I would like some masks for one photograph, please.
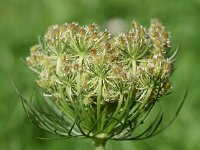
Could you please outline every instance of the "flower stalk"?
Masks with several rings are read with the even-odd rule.
[[[105,150],[106,140],[101,140],[98,139],[94,140],[94,142],[95,150]]]

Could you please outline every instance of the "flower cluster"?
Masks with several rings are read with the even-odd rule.
[[[72,126],[70,131],[74,137],[80,135],[102,139],[107,139],[111,138],[116,139],[131,137],[131,132],[144,121],[145,114],[149,112],[152,107],[159,98],[169,92],[171,88],[171,84],[169,78],[173,70],[173,61],[169,54],[170,48],[170,33],[166,31],[164,26],[157,20],[152,20],[149,30],[133,21],[130,32],[117,35],[113,35],[106,30],[101,32],[95,23],[88,26],[82,26],[77,23],[67,23],[50,27],[44,37],[39,38],[39,43],[31,48],[31,53],[27,60],[27,64],[32,70],[38,74],[38,78],[37,82],[43,91],[45,97],[52,99],[55,104],[65,115],[68,119],[66,127]],[[46,125],[39,122],[40,126],[52,132],[60,130],[57,134],[65,136],[70,136],[66,132],[55,126],[52,130]]]

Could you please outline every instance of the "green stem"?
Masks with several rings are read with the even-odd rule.
[[[100,78],[98,82],[97,96],[97,118],[98,120],[100,116],[101,106],[101,102],[102,88],[102,78]]]
[[[105,148],[106,140],[98,139],[97,138],[94,142],[95,150],[105,150]]]
[[[134,79],[136,77],[137,73],[136,74],[137,69],[136,66],[137,68],[136,61],[137,60],[132,60],[132,68]]]

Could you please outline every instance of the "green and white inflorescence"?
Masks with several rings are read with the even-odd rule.
[[[151,26],[147,29],[139,25],[134,20],[131,29],[128,33],[122,33],[118,35],[113,35],[106,30],[101,32],[96,24],[86,26],[82,26],[76,23],[67,23],[50,27],[44,37],[39,38],[39,43],[32,47],[30,56],[27,59],[27,64],[38,76],[37,84],[41,87],[44,98],[53,104],[51,113],[57,114],[57,119],[48,116],[47,113],[41,113],[41,111],[25,106],[32,120],[36,122],[41,127],[49,131],[62,136],[71,137],[76,136],[100,139],[140,139],[154,135],[155,129],[163,117],[158,117],[152,125],[139,136],[133,137],[133,133],[137,127],[141,125],[158,99],[169,92],[171,88],[171,84],[169,78],[173,70],[173,63],[172,56],[169,55],[170,48],[170,33],[166,31],[164,26],[157,20],[152,20]]]

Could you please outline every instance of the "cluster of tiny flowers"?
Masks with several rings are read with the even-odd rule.
[[[44,36],[39,38],[38,43],[32,47],[30,55],[27,59],[27,64],[38,76],[37,83],[42,91],[42,95],[48,104],[52,103],[50,112],[45,112],[31,107],[28,103],[24,102],[24,106],[31,119],[44,129],[52,133],[68,137],[88,137],[105,141],[109,139],[121,140],[128,139],[144,139],[156,135],[156,130],[162,120],[163,115],[159,113],[154,122],[141,134],[134,136],[132,134],[144,121],[159,98],[167,94],[171,91],[172,86],[169,79],[173,71],[173,58],[175,55],[170,56],[170,33],[166,31],[164,26],[157,20],[152,20],[149,28],[146,28],[133,21],[129,32],[116,35],[111,34],[108,30],[101,31],[97,25],[93,24],[86,26],[82,26],[77,23],[67,23],[60,25],[54,25],[49,28]],[[57,117],[52,119],[52,114]]]
[[[164,26],[157,20],[152,20],[149,30],[133,21],[131,29],[128,33],[122,33],[118,35],[113,35],[106,30],[101,32],[95,23],[88,26],[82,26],[77,23],[67,23],[60,25],[55,25],[49,28],[43,38],[39,38],[39,43],[31,48],[31,53],[29,57],[27,57],[27,63],[32,70],[37,73],[39,77],[37,81],[38,85],[44,89],[45,93],[59,99],[64,95],[65,98],[72,101],[76,99],[81,92],[83,104],[86,105],[97,106],[97,100],[100,96],[100,105],[106,105],[109,103],[115,103],[120,99],[120,95],[123,95],[123,100],[126,100],[128,93],[133,93],[135,98],[134,100],[140,103],[144,103],[147,94],[149,89],[151,89],[147,104],[155,101],[160,97],[168,93],[171,88],[171,84],[169,80],[173,67],[172,61],[169,56],[170,44],[170,33],[166,31]]]

